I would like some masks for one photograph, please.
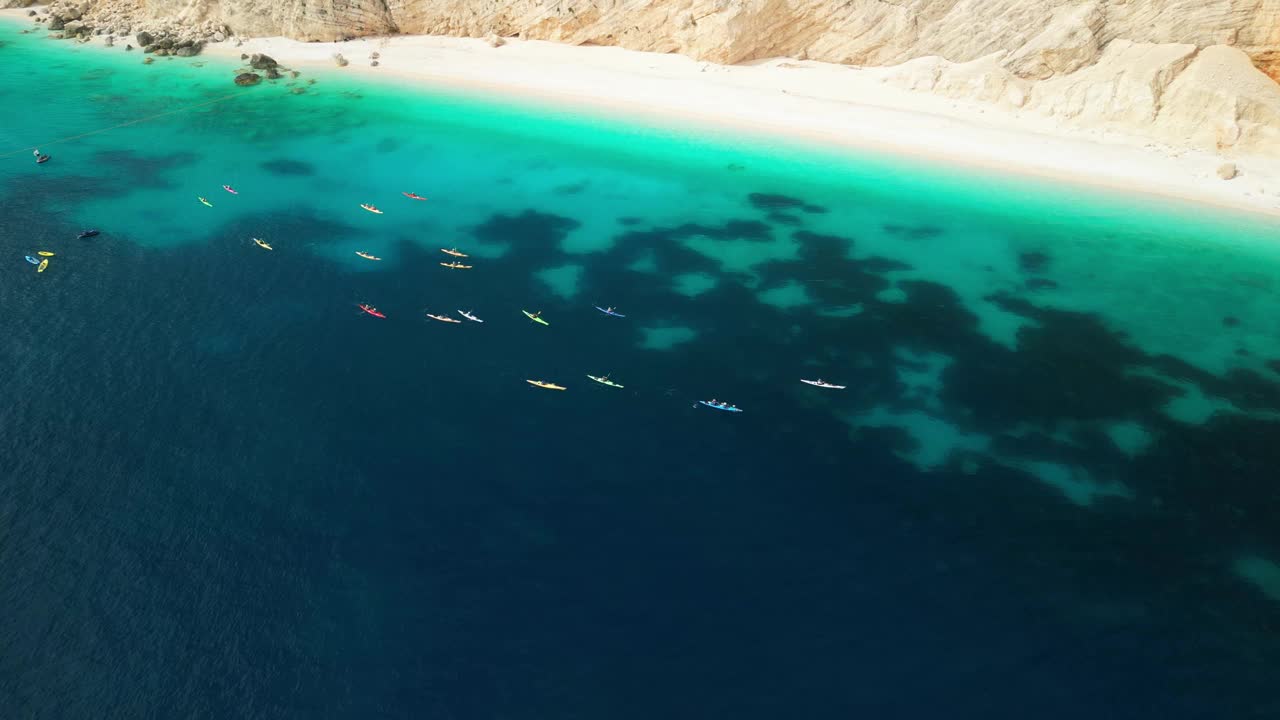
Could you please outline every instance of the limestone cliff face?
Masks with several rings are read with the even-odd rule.
[[[1173,142],[1261,148],[1280,154],[1280,84],[1280,0],[58,0],[79,5],[88,19],[98,16],[119,26],[122,18],[211,22],[239,35],[282,35],[302,40],[335,40],[349,37],[399,33],[482,37],[489,34],[682,54],[724,64],[781,56],[866,66],[896,66],[885,81],[960,98],[985,100],[1040,112],[1071,122],[1139,126]],[[19,5],[28,0],[0,0]]]

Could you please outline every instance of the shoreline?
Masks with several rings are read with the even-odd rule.
[[[1127,194],[1206,204],[1236,211],[1280,217],[1280,161],[1265,156],[1223,155],[1198,150],[1171,147],[1115,131],[1071,129],[1048,117],[892,87],[883,81],[887,68],[862,68],[781,58],[733,66],[714,65],[678,55],[512,39],[497,48],[480,39],[428,36],[396,36],[327,43],[306,43],[275,37],[206,45],[201,56],[240,64],[240,54],[266,53],[285,67],[316,74],[350,73],[374,80],[485,95],[497,93],[563,109],[596,109],[622,118],[714,132],[717,126],[809,143],[911,158],[938,165],[987,170],[1010,177],[1026,176]],[[1215,170],[1226,161],[1238,164],[1241,175],[1229,181],[1218,178]],[[0,19],[29,24],[25,9],[0,11]],[[339,68],[331,56],[341,52],[350,64]],[[369,65],[372,52],[379,52],[379,67]],[[89,44],[105,50],[99,36]]]

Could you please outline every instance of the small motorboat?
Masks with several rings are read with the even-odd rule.
[[[739,408],[730,404],[718,401],[714,400],[706,401],[700,400],[699,403],[708,407],[719,410],[729,412],[744,412]]]
[[[454,269],[470,269],[474,266],[469,265],[465,265],[458,262],[452,262],[450,263],[439,263],[441,266]]]
[[[446,323],[461,324],[461,321],[455,319],[448,316],[442,315],[438,315],[427,313],[426,317],[442,322]]]
[[[382,211],[371,204],[362,204],[359,206],[369,212],[376,214],[383,214],[383,211]]]
[[[566,391],[567,387],[560,386],[550,382],[537,380],[526,380],[526,382],[534,386],[546,389]]]
[[[77,236],[77,239],[85,239],[98,236],[101,231],[94,229],[80,232]]]
[[[355,254],[365,259],[370,260],[377,261],[382,259],[366,252],[360,251],[356,251]]]
[[[820,379],[814,380],[801,379],[801,382],[817,387],[832,389],[846,389],[846,386],[827,383]]]

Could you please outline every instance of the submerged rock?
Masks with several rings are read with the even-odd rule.
[[[237,86],[252,86],[257,84],[262,80],[261,76],[255,73],[241,73],[235,77],[234,81]]]
[[[266,70],[266,78],[269,80],[276,80],[281,78],[282,76],[278,71],[276,67],[272,66]]]
[[[145,57],[142,63],[148,65],[153,63],[154,62],[154,58],[150,57]]]

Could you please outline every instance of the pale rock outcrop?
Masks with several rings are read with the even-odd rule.
[[[1004,68],[1004,53],[999,52],[965,63],[954,63],[937,56],[924,57],[878,71],[881,82],[907,90],[926,91],[954,99],[977,100],[1016,108],[1025,104],[1031,83],[1015,76]]]
[[[1158,45],[1134,43],[1126,40],[1113,40],[1097,63],[1064,76],[1041,81],[1034,86],[1028,106],[1044,114],[1092,125],[1120,124],[1132,127],[1153,122],[1161,109],[1162,98],[1169,83],[1188,66],[1198,49],[1192,44],[1168,44]]]
[[[1167,86],[1161,108],[1154,124],[1156,130],[1167,137],[1196,146],[1221,148],[1242,147],[1280,155],[1280,86],[1256,68],[1245,53],[1235,48],[1219,45],[1206,48]]]

